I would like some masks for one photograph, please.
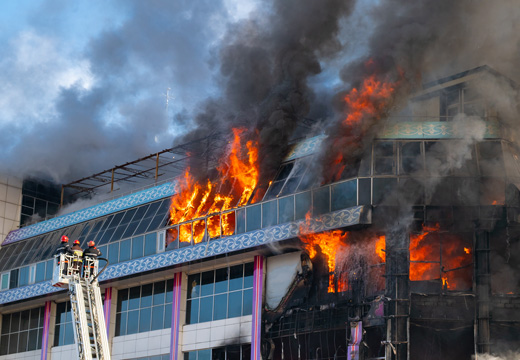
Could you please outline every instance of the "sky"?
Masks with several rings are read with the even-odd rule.
[[[230,36],[230,28],[260,12],[268,18],[270,10],[266,3],[259,0],[221,0],[177,1],[155,0],[144,1],[58,0],[8,0],[0,3],[0,96],[0,172],[22,177],[29,175],[43,177],[58,183],[70,181],[172,146],[175,140],[195,127],[192,120],[206,99],[219,96],[223,86],[219,58],[222,45]],[[337,70],[324,70],[309,80],[318,88],[326,83],[333,87],[338,80]]]
[[[155,151],[171,147],[174,138],[189,129],[189,123],[186,119],[198,103],[216,91],[213,75],[215,66],[211,59],[211,54],[228,24],[246,17],[257,5],[256,0],[204,0],[193,3],[189,1],[117,1],[79,0],[74,2],[62,0],[22,0],[18,1],[3,1],[0,5],[0,50],[3,55],[0,59],[0,135],[2,159],[0,171],[22,176],[28,173],[35,173],[59,182],[94,171],[98,171]],[[71,165],[71,158],[61,160],[58,155],[68,151],[85,153],[89,157],[100,157],[99,147],[109,148],[116,142],[122,145],[112,151],[111,163],[102,161],[88,166],[88,170],[82,171]],[[132,151],[125,151],[123,142],[132,142]],[[174,121],[181,117],[185,121]]]
[[[516,0],[492,1],[452,0],[319,0],[111,0],[4,0],[0,5],[0,173],[22,177],[38,176],[60,183],[66,183],[173,146],[183,140],[207,135],[216,130],[228,131],[237,124],[260,130],[260,141],[266,156],[276,160],[265,168],[275,168],[299,119],[308,117],[325,121],[337,115],[336,98],[363,80],[367,59],[375,59],[382,79],[404,69],[409,83],[450,75],[477,66],[488,64],[516,80],[520,78],[518,70],[520,10]]]

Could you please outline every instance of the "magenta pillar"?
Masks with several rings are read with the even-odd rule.
[[[105,293],[104,306],[103,306],[105,322],[107,333],[107,337],[109,337],[110,323],[111,314],[112,296],[113,287],[109,287],[105,289]]]
[[[52,302],[49,301],[45,302],[44,311],[44,319],[43,328],[42,341],[41,356],[41,360],[47,360],[48,356],[49,345],[48,343],[50,326],[51,308],[51,303]]]
[[[180,319],[181,297],[182,274],[183,273],[179,272],[174,275],[173,284],[173,294],[172,309],[171,332],[170,356],[170,360],[178,360],[179,347]]]
[[[253,291],[252,314],[252,324],[251,347],[251,360],[261,360],[260,348],[261,342],[261,322],[262,310],[263,288],[263,268],[264,260],[263,256],[257,255],[254,259]]]

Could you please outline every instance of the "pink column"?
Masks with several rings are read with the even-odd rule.
[[[48,356],[49,345],[48,342],[50,326],[51,307],[51,303],[52,302],[48,301],[45,303],[44,310],[44,319],[43,328],[42,341],[41,356],[41,360],[47,360]]]
[[[261,326],[263,283],[263,271],[264,257],[259,255],[254,258],[253,292],[252,313],[252,324],[251,347],[251,360],[261,360],[260,350],[261,342]]]
[[[103,309],[104,311],[104,315],[107,333],[107,337],[109,337],[110,323],[111,314],[112,296],[113,287],[109,287],[105,289],[105,296]]]
[[[171,360],[178,360],[179,345],[180,321],[181,296],[182,274],[180,271],[174,275],[173,284],[173,294],[172,309],[171,332],[170,359]]]

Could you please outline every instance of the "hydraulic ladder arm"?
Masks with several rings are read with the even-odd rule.
[[[83,360],[101,359],[106,360],[110,360],[110,352],[103,310],[103,304],[99,285],[97,280],[98,268],[98,260],[94,258],[85,258],[83,263],[79,262],[73,255],[62,254],[56,257],[55,264],[56,265],[53,280],[53,285],[66,288],[68,284],[73,322],[73,326],[78,355],[78,359]],[[83,266],[83,274],[81,271]]]

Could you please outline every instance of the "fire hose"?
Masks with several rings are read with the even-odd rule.
[[[108,259],[99,257],[98,260],[104,260],[106,263],[102,269],[97,273],[91,281],[90,283],[92,284],[98,277],[101,273],[103,273],[109,264],[109,263]]]

